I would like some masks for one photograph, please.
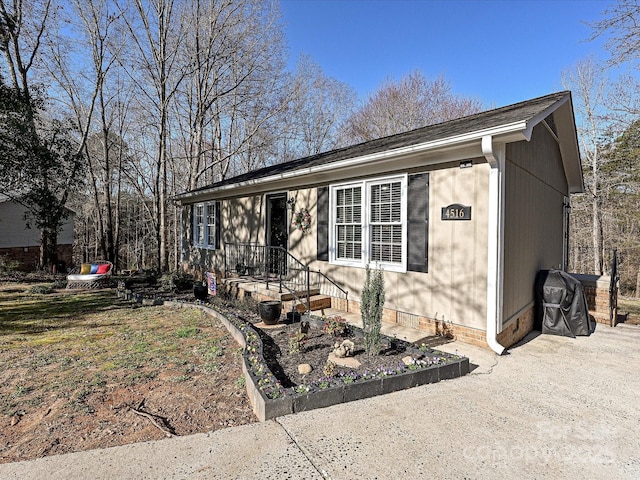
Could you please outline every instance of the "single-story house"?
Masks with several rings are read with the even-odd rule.
[[[7,263],[16,262],[18,270],[29,271],[33,270],[39,265],[40,245],[40,231],[34,227],[29,228],[26,218],[26,208],[17,202],[4,195],[0,195],[0,257]],[[70,211],[70,215],[65,221],[62,229],[58,236],[57,251],[60,268],[72,264],[72,253],[74,237],[74,214]]]
[[[429,331],[445,327],[462,340],[487,345],[499,354],[531,332],[534,321],[534,284],[538,270],[567,267],[569,196],[584,190],[571,93],[565,91],[415,130],[256,170],[178,195],[183,217],[182,260],[185,265],[200,265],[223,276],[238,266],[228,258],[231,250],[236,258],[241,246],[280,246],[299,262],[317,271],[347,293],[349,311],[358,310],[366,264],[384,269],[386,299],[384,319]]]

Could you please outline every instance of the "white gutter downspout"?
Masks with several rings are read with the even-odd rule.
[[[482,136],[482,152],[491,168],[489,176],[488,239],[487,299],[487,314],[486,337],[488,345],[500,356],[506,348],[499,344],[497,339],[498,329],[502,322],[503,290],[503,271],[504,267],[503,256],[504,228],[504,195],[505,183],[504,176],[505,154],[505,144],[499,144],[494,147],[492,135]]]

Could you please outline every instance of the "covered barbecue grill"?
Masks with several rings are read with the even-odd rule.
[[[536,297],[537,303],[535,328],[545,334],[559,335],[573,337],[580,335],[588,336],[593,331],[592,322],[589,315],[586,299],[582,285],[579,281],[570,275],[560,270],[543,270],[538,273],[536,284]]]

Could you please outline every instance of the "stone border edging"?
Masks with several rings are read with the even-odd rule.
[[[236,325],[220,313],[204,305],[192,304],[183,302],[165,301],[161,305],[171,306],[197,308],[219,320],[227,329],[234,339],[243,349],[243,360],[242,365],[245,378],[245,386],[255,414],[260,421],[264,421],[281,416],[367,398],[444,380],[465,376],[469,371],[469,358],[443,354],[451,359],[449,363],[378,378],[331,387],[327,389],[292,395],[288,394],[277,398],[268,398],[259,386],[257,378],[252,374],[248,357],[247,344],[244,334]],[[262,342],[258,336],[260,356],[262,351]]]

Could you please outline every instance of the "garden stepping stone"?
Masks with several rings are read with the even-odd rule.
[[[328,357],[328,361],[340,366],[350,368],[356,369],[360,367],[361,363],[356,359],[352,357],[347,357],[341,358],[337,357],[334,353],[330,353]]]

